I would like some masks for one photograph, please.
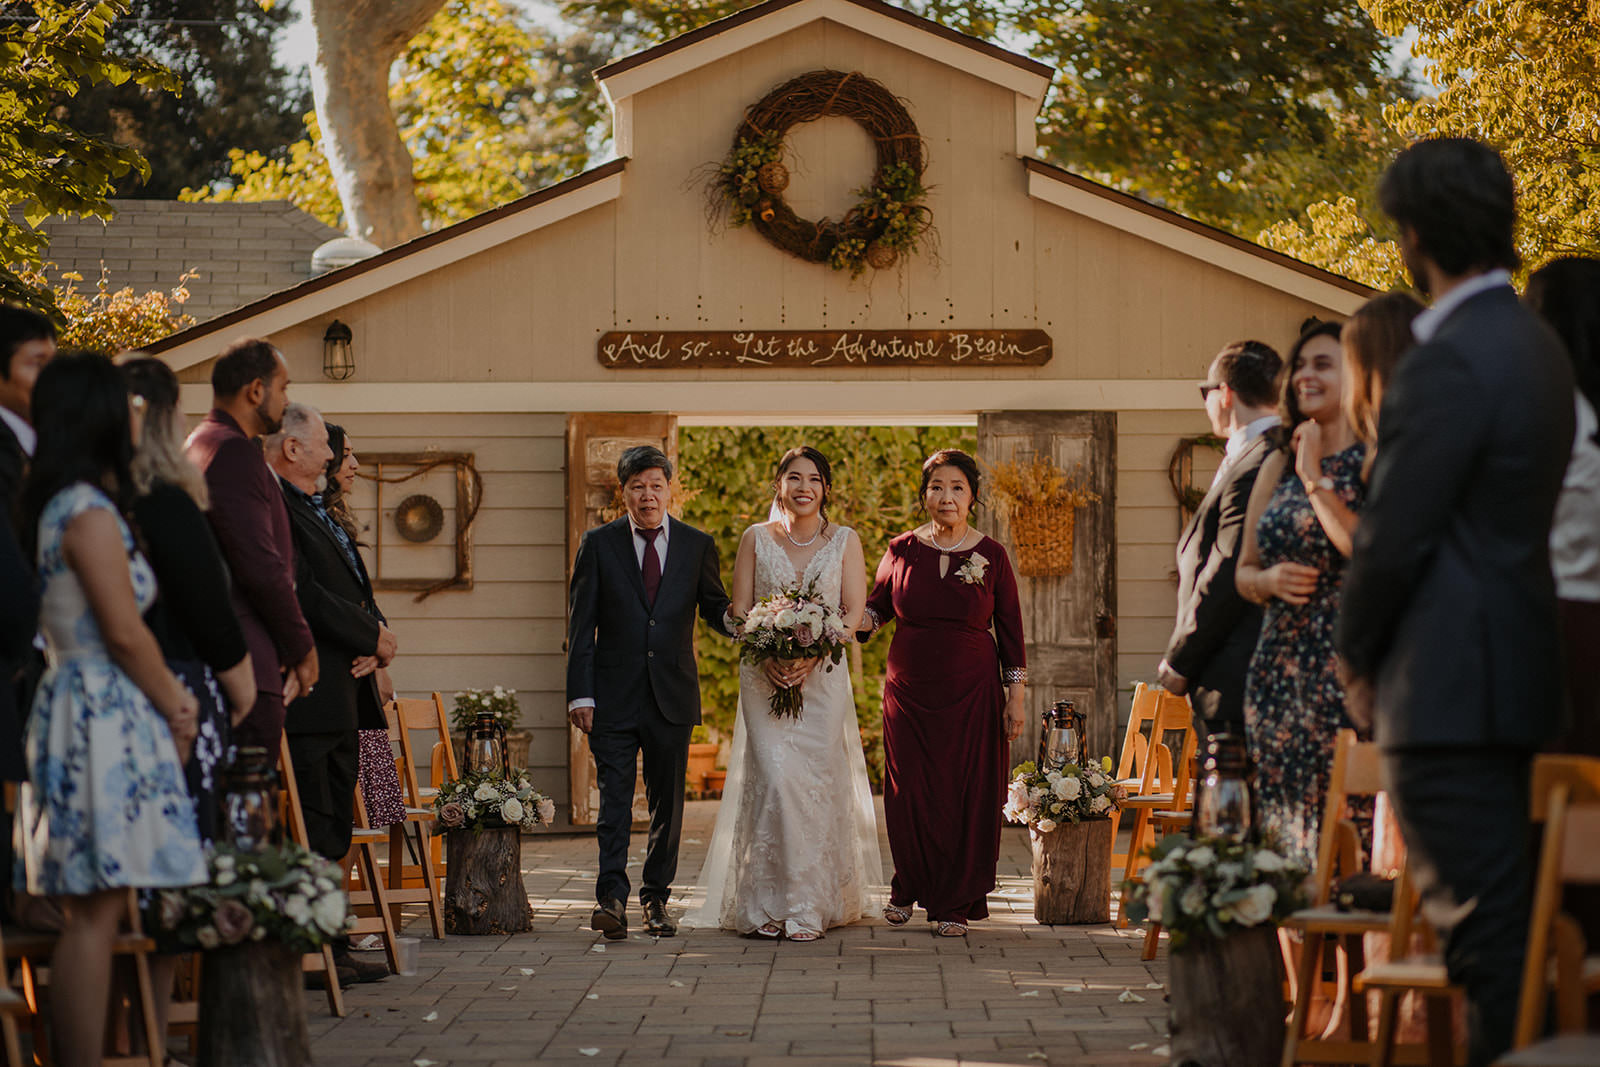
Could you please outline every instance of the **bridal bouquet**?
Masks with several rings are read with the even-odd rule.
[[[840,662],[851,637],[837,608],[826,603],[813,582],[782,591],[757,601],[743,621],[740,633],[742,660],[755,664],[771,659],[790,660],[813,658],[828,660],[827,670]],[[802,686],[775,689],[770,702],[772,716],[799,718],[803,710]]]

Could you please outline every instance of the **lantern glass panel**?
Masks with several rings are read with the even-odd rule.
[[[242,851],[260,852],[276,842],[279,836],[278,793],[276,775],[265,748],[247,746],[239,749],[233,767],[227,772],[225,790],[221,798],[224,839]]]

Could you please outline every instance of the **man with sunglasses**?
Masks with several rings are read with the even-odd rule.
[[[1172,693],[1190,695],[1201,743],[1213,732],[1243,736],[1243,695],[1246,673],[1261,626],[1261,609],[1239,595],[1233,577],[1242,546],[1245,515],[1258,470],[1271,448],[1263,435],[1280,421],[1276,412],[1277,382],[1282,363],[1276,351],[1262,342],[1247,340],[1229,344],[1215,358],[1198,390],[1215,434],[1227,440],[1225,455],[1212,483],[1179,540],[1177,550],[1179,585],[1175,627],[1157,674],[1159,682]]]

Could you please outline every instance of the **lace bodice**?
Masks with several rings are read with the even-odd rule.
[[[813,555],[801,572],[797,573],[792,560],[775,538],[771,529],[764,527],[756,528],[754,538],[756,563],[754,577],[754,596],[758,600],[815,578],[817,590],[830,604],[839,605],[842,595],[843,554],[851,528],[830,525],[826,533],[827,540]]]

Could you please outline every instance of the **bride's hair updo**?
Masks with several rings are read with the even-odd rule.
[[[809,459],[815,466],[823,481],[824,491],[819,513],[824,522],[827,523],[827,507],[832,491],[831,467],[827,458],[818,450],[810,446],[798,446],[787,451],[780,458],[776,466],[773,485],[774,491],[774,512],[782,511],[778,501],[781,494],[781,481],[788,468],[799,459]]]
[[[961,472],[968,483],[972,496],[971,511],[975,513],[981,503],[980,469],[972,456],[959,449],[942,449],[933,453],[924,461],[918,493],[919,506],[926,510],[926,497],[929,485],[935,471],[942,467],[953,467]]]

